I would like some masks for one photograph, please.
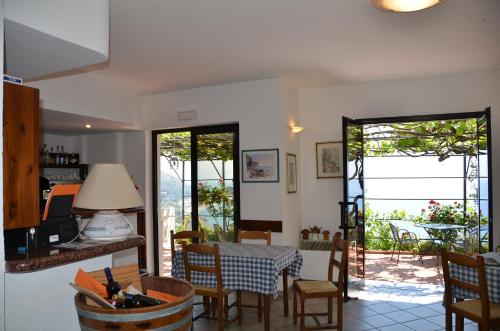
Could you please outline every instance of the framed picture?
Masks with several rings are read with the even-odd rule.
[[[279,182],[279,149],[262,149],[260,150],[242,150],[242,182]]]
[[[286,159],[287,181],[287,192],[290,193],[296,193],[297,191],[297,170],[296,159],[296,155],[294,154],[287,153],[286,155]]]
[[[321,142],[316,144],[316,158],[317,174],[317,178],[339,178],[343,177],[343,147],[342,142]]]

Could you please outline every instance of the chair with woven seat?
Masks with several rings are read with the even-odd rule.
[[[348,245],[347,241],[341,239],[341,235],[338,231],[334,236],[330,255],[328,271],[328,280],[324,281],[318,280],[295,280],[293,286],[294,290],[293,317],[294,324],[297,324],[298,317],[300,314],[300,331],[334,328],[342,331],[343,325],[343,320],[342,316],[343,310],[343,299],[344,273],[347,262],[347,253]],[[305,301],[310,298],[326,298],[328,302],[328,312],[317,312],[305,313]],[[333,325],[333,298],[337,298],[337,323]],[[318,325],[306,327],[305,316],[312,316]],[[328,324],[320,325],[317,316],[327,316]],[[335,284],[333,280],[333,271],[334,265],[338,270],[338,276]],[[299,313],[297,307],[297,299],[300,299],[301,308]],[[337,252],[341,252],[340,260],[337,259]]]
[[[191,240],[191,242],[194,242],[194,240],[198,240],[199,244],[205,242],[205,234],[202,228],[200,231],[181,231],[176,233],[175,234],[173,230],[170,231],[171,253],[172,259],[172,264],[175,254],[175,249],[176,241],[178,240],[180,241]]]
[[[443,273],[445,284],[445,294],[444,298],[446,313],[446,331],[452,331],[452,314],[456,314],[456,330],[463,331],[464,327],[464,317],[478,323],[480,331],[487,331],[500,326],[500,304],[489,303],[488,288],[484,260],[483,256],[471,257],[466,255],[450,252],[442,248],[441,253],[443,264]],[[450,274],[450,264],[453,264],[477,270],[478,283],[471,283],[462,279],[456,278]],[[465,300],[462,298],[457,298],[456,302],[453,302],[452,291],[452,287],[458,287],[469,291],[478,295],[479,299],[471,299]]]
[[[396,227],[393,223],[389,222],[389,226],[390,226],[394,241],[391,259],[392,261],[396,247],[398,249],[397,264],[399,263],[399,259],[402,246],[411,246],[416,245],[418,253],[420,254],[420,260],[423,265],[423,261],[422,256],[420,253],[419,241],[416,234],[405,229],[400,229]],[[415,251],[412,256],[415,258]]]
[[[216,286],[212,287],[193,284],[196,295],[203,296],[205,304],[206,302],[205,298],[212,298],[217,300],[217,310],[218,330],[223,331],[226,321],[224,318],[224,312],[223,299],[234,291],[224,288],[222,278],[221,262],[218,244],[211,245],[201,244],[192,244],[188,245],[186,242],[182,242],[182,247],[186,280],[192,284],[192,272],[214,274],[216,282]],[[214,265],[210,266],[195,263],[190,257],[190,253],[207,255],[214,261]],[[203,316],[210,318],[210,311],[206,309],[204,310],[206,311],[193,319]],[[235,318],[227,323],[228,324],[239,318],[241,313],[239,304],[237,303],[238,314]]]
[[[239,229],[237,236],[237,243],[254,243],[257,241],[262,241],[267,245],[271,245],[271,231],[244,231]],[[241,299],[242,291],[237,291],[237,295],[238,299],[241,304],[241,307],[250,308],[256,308],[257,310],[258,321],[261,322],[262,320],[262,314],[263,310],[262,307],[262,303],[263,299],[261,294],[257,294],[257,300],[258,298],[257,306],[248,304],[243,304]],[[241,324],[241,319],[238,323]]]

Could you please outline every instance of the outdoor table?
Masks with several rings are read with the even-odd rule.
[[[442,241],[440,242],[446,241],[444,237],[448,232],[461,229],[465,230],[468,227],[461,225],[447,224],[437,223],[428,223],[426,224],[415,224],[416,227],[420,227],[425,229],[429,236],[432,242],[432,246],[433,246],[436,253],[436,257],[438,257],[439,253],[436,245],[436,241]],[[436,231],[444,233],[444,236],[442,236],[436,237],[432,231]]]
[[[221,261],[223,287],[229,289],[247,291],[264,295],[264,322],[266,331],[270,329],[270,314],[271,296],[277,297],[279,273],[283,273],[283,287],[284,315],[288,317],[288,295],[287,290],[288,286],[287,275],[298,278],[302,264],[302,257],[297,248],[290,246],[262,245],[218,242]],[[193,272],[192,277],[192,284],[214,287],[216,286],[216,280],[213,274]],[[172,277],[185,279],[182,251],[178,250],[173,258],[172,265]],[[214,265],[212,256],[191,253],[190,257],[197,265]]]
[[[500,253],[489,252],[491,253],[480,254],[485,258],[485,264],[486,278],[488,286],[488,291],[489,301],[492,303],[500,303]],[[450,263],[449,268],[450,272],[450,276],[471,283],[478,284],[477,270],[475,269]],[[461,298],[465,299],[470,298],[478,298],[477,294],[465,289],[452,286],[452,298]]]

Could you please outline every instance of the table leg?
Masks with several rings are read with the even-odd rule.
[[[284,316],[287,317],[289,316],[288,297],[288,273],[287,269],[284,269],[282,273],[283,275],[283,292],[284,312]]]
[[[272,295],[264,295],[264,330],[266,331],[270,331],[270,321],[271,299]]]

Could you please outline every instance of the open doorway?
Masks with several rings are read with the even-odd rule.
[[[221,125],[153,131],[153,151],[154,201],[153,221],[155,257],[155,274],[169,277],[171,268],[170,231],[203,230],[208,241],[233,241],[239,220],[239,153],[238,123]]]
[[[348,273],[349,287],[353,284],[362,284],[368,279],[402,282],[441,283],[441,276],[435,252],[442,246],[461,252],[472,253],[490,251],[492,246],[491,183],[489,175],[491,160],[488,153],[490,145],[490,114],[488,109],[482,112],[422,116],[355,120],[343,117],[344,167],[344,194],[342,224],[344,235],[351,244]],[[404,232],[407,239],[415,239],[413,244],[399,247],[396,236],[390,227],[402,236]],[[391,261],[391,253],[400,249],[406,254],[398,263],[395,257]],[[419,260],[419,254],[424,254],[423,263]],[[409,253],[416,252],[415,258]],[[428,224],[439,224],[433,227]]]

